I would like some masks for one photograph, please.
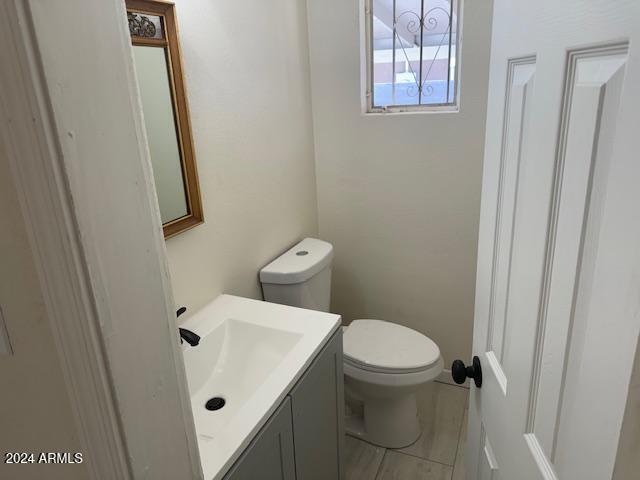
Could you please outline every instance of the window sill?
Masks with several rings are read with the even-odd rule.
[[[456,113],[460,112],[459,105],[439,105],[437,106],[431,106],[427,107],[423,106],[419,107],[413,107],[409,106],[403,107],[375,108],[371,108],[363,111],[362,114],[366,116],[376,116],[399,115],[410,115]]]

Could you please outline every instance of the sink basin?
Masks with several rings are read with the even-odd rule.
[[[232,319],[226,319],[210,333],[202,338],[197,348],[188,348],[184,353],[194,418],[200,435],[212,438],[233,415],[250,399],[269,376],[275,374],[278,366],[302,338],[303,334],[263,326]],[[225,406],[215,411],[206,410],[205,405],[212,397],[219,397],[225,400]]]
[[[200,344],[194,348],[183,344],[184,361],[203,472],[206,480],[222,478],[296,383],[327,341],[340,326],[340,316],[326,313],[280,305],[228,295],[222,295],[186,321],[182,326],[201,336]]]

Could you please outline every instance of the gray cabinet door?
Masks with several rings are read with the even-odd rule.
[[[338,480],[344,478],[342,460],[344,437],[344,390],[342,344],[342,330],[339,329],[291,392],[295,451],[297,480]]]
[[[224,479],[229,480],[295,480],[294,450],[292,424],[291,402],[287,396],[278,409],[236,462]]]

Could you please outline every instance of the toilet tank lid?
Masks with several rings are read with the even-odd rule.
[[[260,270],[260,281],[263,283],[278,284],[294,284],[303,282],[309,279],[331,264],[333,256],[333,246],[329,243],[318,239],[310,238],[306,238],[281,255],[266,266]]]

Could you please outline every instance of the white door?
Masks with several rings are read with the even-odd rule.
[[[632,365],[640,328],[640,1],[630,0],[495,0],[476,298],[474,354],[480,357],[484,379],[482,388],[471,387],[468,479],[525,480],[529,479],[606,480],[612,475]]]

